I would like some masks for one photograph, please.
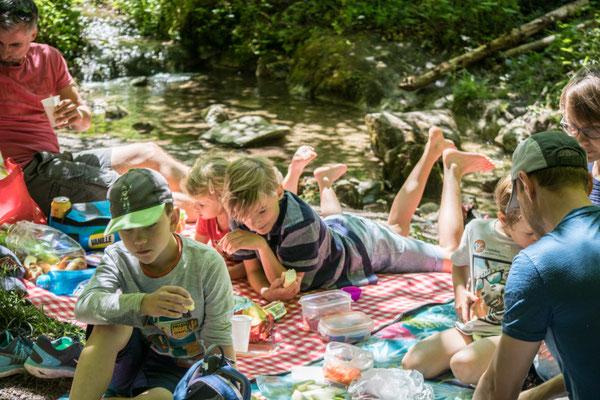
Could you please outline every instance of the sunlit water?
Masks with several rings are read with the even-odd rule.
[[[304,144],[313,146],[318,155],[308,170],[327,163],[338,162],[348,163],[350,176],[364,178],[378,178],[380,167],[370,148],[369,138],[364,121],[364,112],[351,108],[322,102],[296,98],[288,95],[284,82],[257,82],[256,78],[230,73],[213,73],[209,75],[161,74],[150,77],[148,87],[133,87],[127,78],[104,82],[83,83],[82,88],[89,103],[99,112],[108,104],[121,104],[139,121],[152,123],[156,128],[151,134],[181,160],[188,161],[209,148],[220,147],[197,138],[209,128],[201,116],[201,111],[212,104],[223,104],[231,119],[244,115],[261,115],[273,123],[287,125],[292,130],[285,138],[274,142],[266,142],[257,147],[246,149],[250,153],[270,157],[283,166],[287,164],[298,147]],[[110,129],[118,129],[116,124],[106,123],[107,132],[117,134]]]

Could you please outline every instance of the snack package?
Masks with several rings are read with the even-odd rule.
[[[267,341],[269,338],[274,325],[274,320],[273,316],[256,303],[252,303],[251,306],[241,309],[237,314],[247,315],[252,317],[250,336],[249,342],[254,343]]]
[[[85,259],[85,253],[82,247],[67,235],[56,229],[46,225],[41,225],[26,221],[20,221],[14,224],[5,224],[0,227],[0,244],[13,251],[26,270],[24,278],[33,281],[41,274],[54,270],[76,270],[88,268]]]

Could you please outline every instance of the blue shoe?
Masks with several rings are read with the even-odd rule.
[[[24,366],[28,373],[40,378],[48,378],[73,377],[75,372],[79,356],[83,348],[83,344],[77,340],[74,340],[68,337],[64,337],[51,341],[45,336],[41,334],[33,346],[33,350],[30,355],[26,360]]]
[[[0,333],[0,378],[16,374],[25,372],[24,364],[32,351],[33,343],[23,335],[14,336],[10,331],[6,330]]]

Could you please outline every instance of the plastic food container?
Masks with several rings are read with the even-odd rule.
[[[318,325],[318,330],[325,342],[329,342],[333,341],[337,342],[354,343],[364,340],[370,337],[370,333],[374,326],[372,319],[362,312],[358,311],[352,311],[350,312],[324,317],[321,320]]]
[[[324,378],[330,381],[346,385],[350,385],[351,382],[360,378],[363,371],[373,368],[374,364],[374,357],[371,352],[348,343],[332,342],[327,343],[322,370]]]
[[[318,324],[322,317],[334,314],[343,313],[351,311],[351,295],[340,290],[331,290],[310,295],[302,296],[299,301],[302,307],[303,321],[306,329],[318,332]]]

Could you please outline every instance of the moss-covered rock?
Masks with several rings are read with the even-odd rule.
[[[341,36],[328,31],[317,31],[297,49],[293,57],[287,81],[291,89],[295,93],[349,104],[366,109],[379,106],[382,100],[393,96],[398,92],[397,85],[405,71],[413,70],[409,63],[422,62],[423,54],[419,56],[406,50],[404,45],[384,41],[375,33],[358,34],[349,36]]]

